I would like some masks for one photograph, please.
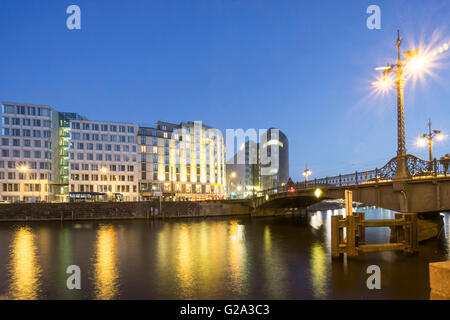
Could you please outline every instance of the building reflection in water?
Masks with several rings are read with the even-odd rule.
[[[101,300],[108,300],[118,298],[119,292],[119,287],[118,246],[117,233],[113,225],[106,225],[100,227],[97,232],[95,261],[94,266],[94,299]]]
[[[34,300],[40,298],[41,276],[42,271],[38,261],[36,243],[36,238],[30,227],[21,227],[14,233],[12,242],[10,246],[10,262],[9,267],[10,279],[9,298],[17,300]]]
[[[181,291],[180,293],[183,298],[192,298],[192,294],[194,282],[194,273],[193,262],[195,251],[192,239],[192,234],[191,230],[188,225],[182,224],[177,232],[178,233],[176,245],[177,249],[176,260],[176,276],[178,280],[179,287]]]
[[[237,223],[237,221],[230,221],[228,237],[228,262],[230,278],[229,280],[230,282],[231,288],[237,295],[242,296],[244,292],[243,291],[249,289],[245,286],[247,282],[247,270],[245,270],[246,265],[247,261],[247,251],[246,244],[244,241],[244,226]]]
[[[202,297],[219,298],[224,286],[228,287],[226,291],[233,293],[228,297],[241,296],[247,280],[245,267],[246,263],[246,252],[244,230],[244,226],[235,221],[230,221],[229,223],[217,222],[208,223],[204,222],[198,223],[183,223],[175,228],[167,240],[172,244],[166,247],[158,245],[158,251],[172,249],[175,254],[170,256],[174,257],[174,271],[179,299],[194,299]],[[163,259],[158,259],[159,270],[161,268]],[[163,253],[158,253],[159,257],[163,258]],[[159,243],[164,239],[158,239]]]
[[[323,221],[322,213],[321,211],[317,211],[313,213],[310,218],[310,224],[314,229],[318,229],[322,226],[324,222]]]

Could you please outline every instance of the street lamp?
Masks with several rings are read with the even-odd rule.
[[[434,142],[433,139],[435,139],[438,141],[440,141],[444,139],[444,137],[441,132],[440,130],[432,130],[431,127],[432,124],[430,119],[428,123],[428,129],[429,127],[428,133],[423,134],[419,139],[418,138],[417,144],[422,147],[428,144],[429,150],[429,160],[433,162],[433,146]]]
[[[309,175],[313,174],[311,173],[313,172],[308,169],[305,169],[303,173],[303,176],[305,176],[305,182],[306,186],[308,183],[308,179]]]
[[[18,164],[17,169],[18,171],[24,174],[30,170],[30,167],[25,163],[23,163],[19,165]],[[39,201],[41,201],[41,193],[40,176],[38,180],[39,182]],[[32,192],[34,192],[33,190]]]
[[[411,62],[411,70],[415,72],[423,69],[426,64],[425,57],[419,56],[419,49],[410,51],[403,52],[405,58],[402,60],[400,47],[403,39],[400,36],[400,32],[398,29],[398,38],[395,46],[398,48],[398,58],[396,64],[386,64],[388,66],[376,68],[376,70],[381,70],[383,77],[382,79],[378,84],[381,90],[389,85],[387,77],[391,72],[396,76],[395,83],[397,90],[397,166],[394,179],[400,179],[409,178],[410,174],[407,165],[406,151],[405,134],[404,105],[404,87],[405,79],[403,76],[406,66]]]
[[[25,173],[26,172],[30,169],[29,168],[26,164],[21,164],[17,169],[21,172]]]
[[[101,173],[106,174],[107,174],[109,170],[108,169],[107,167],[101,167],[100,169]]]

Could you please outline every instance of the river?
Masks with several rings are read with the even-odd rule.
[[[309,212],[308,218],[298,215],[262,218],[238,217],[149,221],[144,220],[77,222],[0,223],[0,296],[12,299],[429,299],[428,262],[450,260],[450,214],[444,214],[445,228],[442,238],[421,243],[418,255],[409,256],[401,252],[370,253],[353,259],[332,260],[330,255],[331,215],[342,214],[342,210]],[[381,272],[381,290],[369,290],[366,285],[367,269],[371,265],[379,265]],[[68,265],[78,265],[81,271],[81,290],[69,290],[65,282],[69,276],[66,272]],[[387,242],[389,238],[389,228],[368,228],[366,238],[368,243]],[[394,218],[394,212],[376,208],[358,208],[366,213],[366,219]]]

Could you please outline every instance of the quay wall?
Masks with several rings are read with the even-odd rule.
[[[250,208],[243,203],[229,203],[217,201],[205,202],[156,202],[114,202],[76,203],[26,203],[4,204],[0,204],[0,222],[5,221],[55,221],[100,220],[125,219],[153,219],[176,218],[199,217],[227,216],[236,215],[250,215]]]

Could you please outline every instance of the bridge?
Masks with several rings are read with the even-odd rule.
[[[367,171],[318,179],[303,183],[291,184],[281,187],[264,191],[262,196],[252,199],[251,204],[254,211],[262,212],[279,208],[301,208],[325,199],[342,199],[346,190],[351,190],[355,201],[403,213],[425,213],[429,214],[445,211],[450,211],[450,178],[447,174],[450,160],[448,156],[440,160],[433,159],[432,152],[433,139],[434,133],[431,132],[431,123],[429,123],[429,134],[427,135],[430,152],[430,160],[428,161],[406,153],[404,93],[405,78],[404,73],[405,68],[419,51],[411,51],[403,52],[405,58],[402,59],[400,30],[395,46],[396,45],[398,52],[396,63],[381,67],[376,70],[382,70],[383,80],[389,74],[394,74],[397,93],[397,155],[381,168]]]
[[[285,208],[303,208],[326,199],[344,199],[345,190],[351,190],[353,194],[353,200],[362,203],[403,213],[432,213],[450,211],[450,184],[449,165],[450,159],[446,159],[429,161],[421,159],[413,155],[406,155],[406,162],[407,178],[396,178],[398,157],[391,159],[386,165],[379,169],[317,179],[302,183],[289,183],[284,186],[267,190],[252,200],[252,208],[261,212]]]

